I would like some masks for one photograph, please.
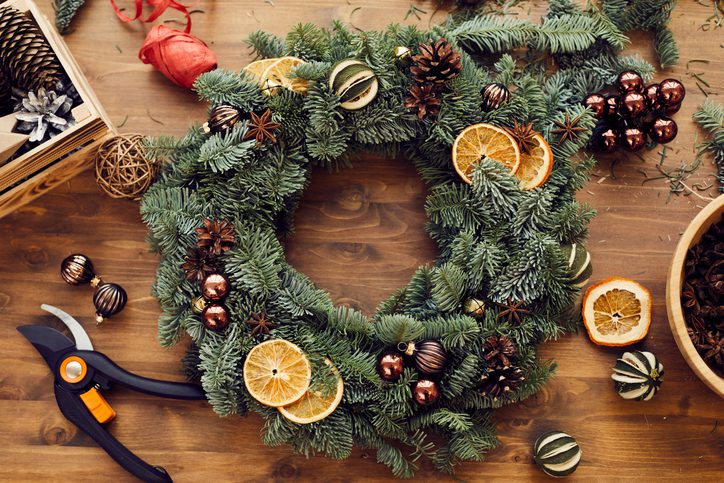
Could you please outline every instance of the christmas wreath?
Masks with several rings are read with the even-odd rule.
[[[440,471],[451,472],[458,461],[479,460],[496,444],[493,409],[525,399],[539,390],[554,371],[554,364],[536,359],[536,345],[577,329],[579,321],[572,307],[590,271],[590,257],[582,246],[594,211],[574,199],[596,161],[583,152],[596,122],[593,112],[580,103],[586,95],[612,83],[620,72],[636,70],[648,81],[655,69],[639,57],[618,55],[628,42],[617,19],[592,2],[584,9],[567,0],[553,0],[540,24],[493,14],[480,15],[480,8],[459,8],[443,24],[426,31],[393,24],[383,32],[353,32],[337,21],[329,30],[300,24],[283,40],[265,32],[253,32],[248,42],[261,59],[238,73],[217,69],[198,78],[195,88],[211,106],[209,121],[180,139],[160,137],[149,142],[148,155],[168,161],[140,206],[153,248],[162,255],[153,290],[164,312],[159,321],[159,338],[164,347],[178,342],[183,331],[193,340],[184,363],[188,376],[201,383],[214,410],[224,416],[255,411],[265,418],[263,442],[270,445],[289,444],[303,454],[320,452],[337,459],[348,457],[354,445],[376,450],[377,461],[389,466],[396,476],[412,476],[419,458],[429,458]],[[423,266],[370,317],[348,307],[333,305],[331,297],[285,261],[283,238],[293,231],[293,215],[315,165],[338,169],[360,150],[407,155],[428,185],[427,230],[441,252],[433,266]],[[655,2],[627,2],[637,15],[664,16]]]

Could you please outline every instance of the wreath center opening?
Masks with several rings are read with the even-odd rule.
[[[374,313],[378,305],[394,291],[406,285],[419,266],[434,261],[438,254],[438,248],[425,231],[425,203],[427,188],[410,161],[403,157],[388,158],[369,153],[360,153],[353,162],[353,166],[333,172],[320,168],[314,169],[310,184],[305,191],[299,208],[295,214],[295,231],[288,241],[286,251],[288,262],[311,279],[317,286],[328,291],[336,304],[344,304],[370,315]]]

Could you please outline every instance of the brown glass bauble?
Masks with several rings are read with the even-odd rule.
[[[77,253],[67,257],[62,261],[60,271],[61,276],[66,283],[76,286],[79,285],[90,284],[95,288],[100,282],[100,278],[96,276],[92,262],[87,256]]]
[[[510,99],[511,94],[505,85],[498,83],[490,83],[481,88],[481,98],[482,96],[481,109],[485,112],[489,112],[498,108]]]
[[[655,120],[649,129],[648,133],[654,142],[665,144],[672,141],[678,135],[678,127],[675,121],[666,117],[660,117]]]
[[[230,322],[230,316],[227,308],[223,304],[213,303],[204,308],[201,314],[201,318],[204,325],[208,330],[218,331],[222,330],[228,326]]]
[[[623,116],[630,119],[637,118],[646,112],[648,104],[646,97],[642,93],[635,91],[630,91],[623,94],[619,99],[618,112]]]
[[[603,95],[596,93],[587,96],[583,101],[583,105],[589,108],[593,111],[594,115],[597,119],[601,119],[605,117],[607,112],[607,106],[606,99]]]
[[[402,354],[391,351],[390,352],[386,352],[381,355],[378,361],[377,368],[379,374],[382,379],[389,382],[397,381],[404,371],[404,359]]]
[[[620,145],[629,151],[635,152],[643,148],[646,143],[646,136],[644,132],[639,129],[634,127],[624,129],[621,135],[621,139],[619,141]]]
[[[608,128],[602,132],[599,136],[599,145],[602,150],[606,152],[611,152],[615,150],[618,146],[618,135],[614,129]]]
[[[619,96],[608,96],[606,99],[606,117],[615,117],[619,115],[618,109],[619,103]]]
[[[215,134],[224,132],[233,127],[241,118],[241,112],[235,107],[228,105],[220,105],[211,110],[208,120],[203,126],[203,130],[208,134],[209,133]]]
[[[435,375],[443,372],[447,363],[447,353],[440,342],[433,340],[426,340],[419,342],[400,343],[397,348],[407,355],[412,357],[415,366],[419,372],[428,375]]]
[[[102,283],[96,290],[93,296],[93,303],[96,309],[96,320],[97,324],[101,324],[104,320],[118,313],[124,308],[127,301],[127,295],[124,289],[120,286],[114,283]]]
[[[615,85],[618,91],[623,94],[630,91],[641,92],[644,87],[644,82],[642,76],[638,72],[632,71],[623,71],[618,76],[615,82]]]
[[[440,390],[436,382],[428,379],[420,379],[413,384],[412,392],[416,403],[422,406],[426,406],[431,405],[438,401],[440,397]]]
[[[206,276],[201,284],[202,294],[207,300],[214,301],[218,301],[223,299],[228,295],[230,288],[230,283],[227,277],[219,273],[214,273]]]
[[[644,90],[644,95],[647,99],[648,103],[650,109],[656,110],[660,108],[660,105],[658,101],[659,84],[651,84],[646,86]]]
[[[670,116],[676,113],[681,109],[682,103],[677,103],[679,104],[675,104],[665,107],[662,111],[668,116]]]
[[[675,79],[666,79],[659,84],[658,100],[661,106],[665,107],[681,103],[685,99],[686,91],[684,85],[679,81]]]

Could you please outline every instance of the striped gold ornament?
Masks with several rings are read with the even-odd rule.
[[[419,372],[428,375],[434,375],[439,374],[444,371],[447,363],[447,353],[440,342],[433,340],[426,340],[419,342],[414,342],[400,343],[397,348],[408,356],[412,357],[415,366]]]
[[[123,309],[127,301],[127,295],[124,289],[120,286],[114,283],[104,283],[98,287],[93,296],[93,303],[96,309],[96,321],[99,326],[104,320],[104,319],[116,314]]]

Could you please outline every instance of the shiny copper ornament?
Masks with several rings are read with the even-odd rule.
[[[204,308],[201,314],[202,321],[205,327],[210,330],[217,331],[222,330],[228,326],[230,322],[230,316],[227,308],[222,304],[212,303]]]
[[[208,304],[208,301],[202,296],[200,295],[193,298],[191,302],[191,307],[193,312],[198,315],[201,314]]]
[[[221,105],[216,107],[210,112],[208,121],[204,123],[202,127],[205,133],[209,134],[209,133],[213,134],[225,132],[234,126],[241,119],[241,113],[239,109],[229,105]]]
[[[634,91],[628,91],[619,98],[618,109],[618,113],[627,118],[634,119],[644,114],[647,108],[647,99],[642,93]]]
[[[678,135],[678,127],[675,121],[666,117],[660,117],[655,120],[649,129],[648,133],[652,140],[658,143],[665,144],[672,141]]]
[[[619,96],[608,96],[606,99],[606,117],[615,117],[619,115],[618,107],[619,105]]]
[[[93,265],[90,259],[83,254],[77,253],[67,257],[61,262],[60,274],[64,281],[70,285],[76,286],[78,285],[91,284],[91,286],[96,287],[101,283],[101,279],[95,274]]]
[[[644,95],[647,99],[650,109],[655,110],[659,110],[660,106],[658,99],[659,88],[659,84],[651,84],[646,86],[644,90]]]
[[[676,113],[681,109],[682,103],[677,103],[679,104],[675,104],[665,107],[662,111],[668,116],[670,116]]]
[[[118,313],[124,308],[127,301],[127,295],[124,289],[120,286],[114,283],[103,283],[98,287],[93,296],[93,303],[96,309],[96,322],[100,325],[104,320]]]
[[[618,91],[623,94],[630,91],[641,92],[644,87],[643,77],[637,72],[633,71],[623,71],[618,76],[615,82],[615,85]]]
[[[684,85],[679,81],[675,79],[666,79],[659,84],[658,102],[665,107],[681,103],[685,99],[686,91]]]
[[[469,297],[465,302],[463,308],[465,314],[474,318],[479,318],[483,317],[485,313],[486,307],[485,301],[474,297]]]
[[[377,368],[379,374],[382,379],[389,382],[393,382],[399,379],[404,370],[404,360],[402,354],[391,351],[382,354],[378,361]]]
[[[230,288],[230,283],[227,277],[219,273],[214,273],[206,276],[201,284],[202,293],[203,297],[210,301],[220,301],[228,295]]]
[[[440,342],[433,340],[426,340],[419,342],[398,343],[398,349],[408,356],[411,356],[415,366],[419,372],[429,375],[435,375],[443,372],[447,363],[447,353]]]
[[[597,119],[601,119],[605,117],[607,113],[607,103],[606,99],[603,95],[596,93],[587,96],[583,101],[583,105],[589,108],[593,111],[594,115]]]
[[[611,152],[617,148],[618,144],[618,135],[614,129],[608,128],[602,132],[599,136],[599,145],[603,151],[607,152]]]
[[[498,83],[489,83],[482,88],[481,93],[482,100],[481,109],[485,112],[489,112],[498,108],[509,100],[512,95],[505,85]]]
[[[621,135],[620,143],[623,147],[629,151],[633,152],[637,151],[641,149],[645,146],[646,142],[646,136],[644,132],[637,128],[632,127],[624,129]]]
[[[413,386],[412,390],[414,399],[416,403],[422,406],[426,406],[431,405],[438,401],[441,395],[440,390],[436,382],[428,379],[418,379]]]
[[[403,69],[408,68],[412,63],[412,55],[411,51],[408,47],[404,46],[396,46],[393,50],[393,54],[395,58],[395,64],[398,68]]]

